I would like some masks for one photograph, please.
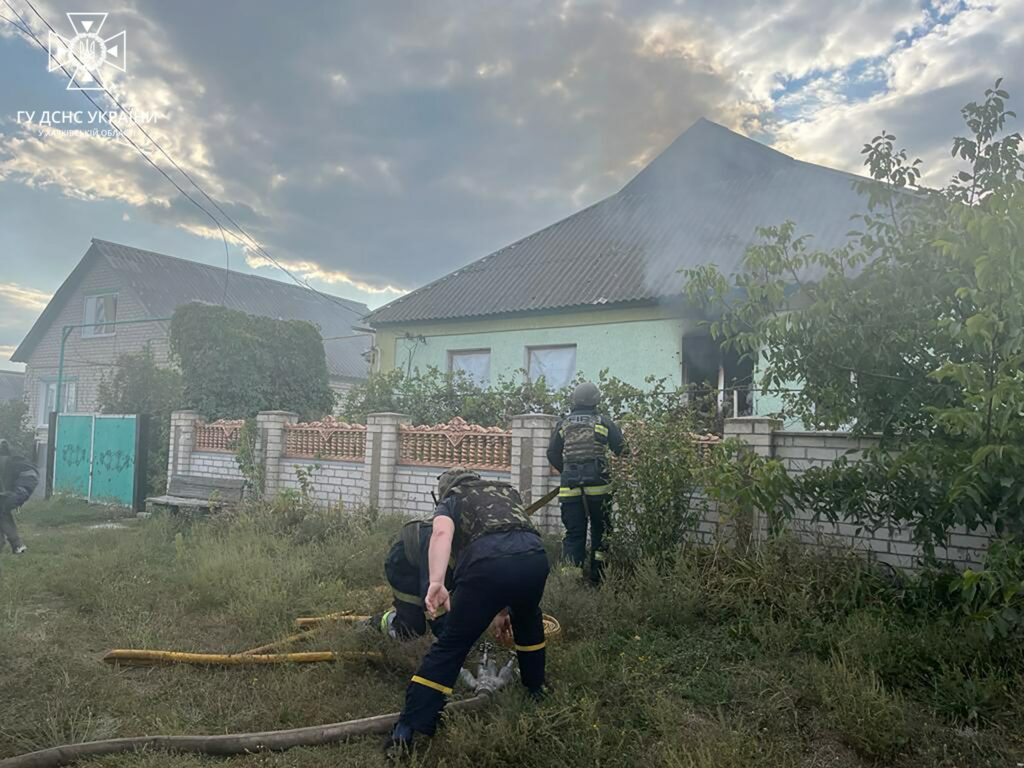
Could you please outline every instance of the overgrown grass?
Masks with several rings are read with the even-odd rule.
[[[821,557],[784,544],[747,557],[723,551],[688,553],[666,573],[644,564],[628,575],[614,573],[598,591],[569,576],[552,574],[544,609],[560,618],[565,636],[548,650],[553,696],[534,707],[516,689],[503,694],[491,709],[454,718],[412,764],[480,768],[484,766],[666,766],[692,768],[743,766],[1008,766],[1024,761],[1021,689],[1023,664],[1019,638],[992,643],[953,624],[928,591],[872,572],[852,557]],[[89,527],[98,519],[72,505],[63,520],[58,503],[27,509],[21,519],[31,555],[0,560],[0,757],[71,741],[148,733],[215,733],[294,727],[396,710],[425,642],[397,648],[339,626],[316,640],[317,648],[385,648],[381,661],[256,669],[110,669],[98,657],[113,646],[236,652],[290,633],[293,617],[344,609],[369,612],[387,604],[381,589],[383,554],[400,521],[366,514],[317,514],[291,499],[274,509],[206,521],[146,520],[117,529]],[[360,766],[380,764],[377,738],[348,744],[223,760],[230,766]],[[197,757],[146,754],[94,760],[84,766],[195,766],[217,764]]]

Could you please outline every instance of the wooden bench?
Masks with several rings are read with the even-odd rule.
[[[202,509],[210,511],[237,505],[242,499],[245,481],[241,479],[220,478],[186,475],[174,475],[169,478],[167,494],[157,497],[146,498],[146,510],[158,507],[169,508],[176,513],[181,507]]]

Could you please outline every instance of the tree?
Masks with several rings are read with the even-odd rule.
[[[166,487],[166,477],[170,432],[171,412],[183,406],[183,387],[181,374],[176,370],[158,366],[148,345],[139,353],[121,355],[116,362],[113,374],[102,379],[97,390],[97,403],[102,413],[147,414],[150,418],[147,447],[147,494],[161,494]]]
[[[185,402],[208,418],[247,418],[266,410],[288,410],[297,412],[303,419],[318,418],[331,412],[336,397],[330,388],[322,338],[318,329],[308,322],[255,316],[217,306],[192,303],[178,308],[172,316],[170,334],[171,349],[183,377]]]
[[[19,399],[4,402],[0,402],[0,438],[6,439],[11,445],[12,451],[30,459],[35,460],[35,435],[28,425],[28,406],[24,400]]]
[[[906,151],[895,149],[895,136],[883,131],[862,149],[872,180],[859,183],[868,210],[847,246],[829,252],[815,251],[808,237],[797,236],[792,222],[759,230],[763,241],[748,251],[741,272],[731,279],[710,266],[687,272],[687,295],[708,310],[710,331],[727,346],[765,359],[763,387],[780,388],[798,380],[803,388],[785,395],[786,408],[810,426],[829,428],[851,425],[854,432],[878,434],[883,442],[864,459],[803,476],[802,500],[823,514],[849,516],[877,523],[911,523],[920,542],[932,546],[955,524],[988,525],[1020,535],[1024,532],[1024,199],[1020,133],[1005,134],[1008,94],[997,82],[980,103],[971,102],[961,110],[970,135],[953,139],[952,155],[968,163],[942,191],[921,189],[919,161],[908,162]]]

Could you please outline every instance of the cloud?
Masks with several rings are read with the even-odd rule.
[[[277,260],[276,264],[265,257],[251,254],[246,256],[246,264],[255,269],[272,269],[277,270],[283,267],[293,274],[305,280],[315,280],[330,285],[341,284],[350,285],[365,293],[372,294],[383,294],[404,295],[408,290],[389,285],[379,286],[363,283],[340,271],[326,269],[316,263],[307,261],[285,261]]]
[[[468,5],[454,1],[377,3],[353,13],[340,4],[304,5],[301,13],[283,13],[272,3],[251,2],[242,14],[228,4],[205,4],[201,24],[179,4],[147,0],[110,0],[110,24],[127,28],[131,52],[128,73],[112,73],[110,82],[122,102],[158,118],[144,127],[218,203],[274,256],[314,283],[344,287],[371,303],[390,298],[513,241],[615,191],[697,118],[705,116],[759,137],[801,158],[859,171],[859,145],[882,127],[891,129],[943,179],[949,168],[944,149],[957,128],[958,108],[998,75],[1024,71],[1022,3],[909,0],[862,0],[856,3],[822,3],[818,0],[606,0]],[[133,232],[148,222],[220,241],[219,229],[124,143],[73,133],[35,135],[28,127],[0,121],[0,182],[53,189],[74,200],[111,200],[127,207]],[[210,207],[136,127],[125,128],[184,189]],[[38,7],[54,21],[63,16],[45,1]],[[64,98],[61,79],[53,75],[53,96]]]
[[[0,300],[22,309],[40,312],[46,307],[52,295],[48,293],[13,283],[0,283]]]

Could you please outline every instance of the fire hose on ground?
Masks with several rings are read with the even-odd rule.
[[[149,749],[180,753],[196,753],[224,756],[266,751],[281,751],[298,746],[320,746],[344,741],[352,738],[389,732],[397,721],[398,712],[336,723],[285,730],[218,735],[182,736],[146,736],[114,739],[61,746],[0,760],[0,768],[51,768],[68,765],[81,759]],[[513,675],[513,661],[509,661],[499,672],[486,658],[475,676],[462,677],[474,682],[474,697],[449,704],[447,711],[474,711],[486,705],[495,693],[508,684]]]

